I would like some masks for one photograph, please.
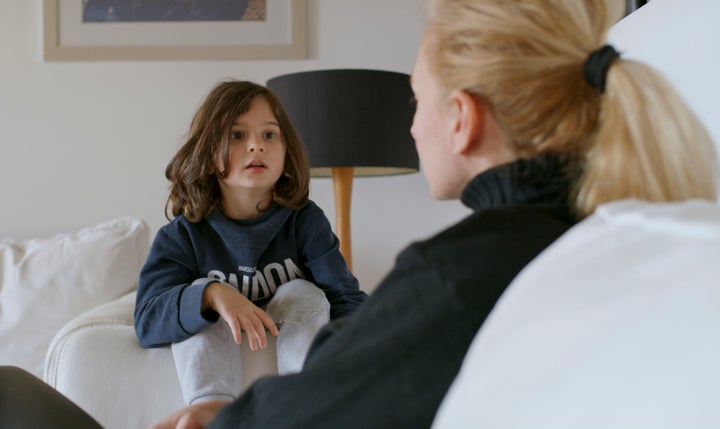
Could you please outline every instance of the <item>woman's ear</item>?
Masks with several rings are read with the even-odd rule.
[[[452,123],[452,130],[453,152],[456,154],[463,154],[474,148],[480,141],[482,134],[482,128],[484,124],[484,104],[476,97],[465,91],[456,89],[451,92],[450,97],[450,104]]]

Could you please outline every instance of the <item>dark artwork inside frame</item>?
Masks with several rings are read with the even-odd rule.
[[[266,16],[266,0],[83,0],[83,22],[143,22],[182,21],[264,21]]]

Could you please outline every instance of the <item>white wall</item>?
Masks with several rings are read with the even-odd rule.
[[[137,216],[147,221],[154,230],[166,222],[163,211],[166,195],[165,166],[181,142],[194,111],[209,90],[217,81],[230,77],[262,82],[281,73],[324,68],[372,68],[410,73],[422,31],[422,0],[308,0],[308,59],[289,61],[181,62],[113,62],[45,63],[42,59],[42,0],[4,0],[0,23],[0,237],[29,238],[69,231],[121,216]],[[468,211],[457,202],[435,202],[429,197],[422,174],[397,177],[355,179],[352,211],[354,268],[363,288],[370,292],[392,265],[396,253],[412,240],[422,238],[463,216]],[[334,222],[332,187],[329,179],[312,179],[311,196]]]
[[[717,19],[720,15],[720,2],[716,0],[653,0],[642,8],[642,13],[632,14],[613,27],[608,36],[610,43],[614,44],[625,58],[641,61],[654,67],[671,83],[706,127],[715,142],[716,146],[720,151],[720,118],[717,111],[717,105],[720,98],[720,86],[717,82],[720,65],[720,49],[718,45]]]

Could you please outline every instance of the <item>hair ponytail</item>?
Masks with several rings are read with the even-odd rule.
[[[675,201],[693,198],[715,200],[717,196],[717,160],[712,140],[705,129],[686,104],[665,79],[649,67],[638,62],[619,59],[610,67],[605,94],[601,101],[601,109],[594,140],[587,154],[584,170],[577,189],[577,207],[582,214],[590,214],[598,204],[622,198],[635,198],[658,202]]]
[[[692,198],[717,199],[717,163],[712,142],[706,131],[678,95],[658,74],[642,64],[618,58],[615,51],[604,46],[607,30],[622,16],[625,2],[600,0],[565,1],[557,0],[519,0],[500,2],[493,0],[432,0],[428,13],[427,50],[431,71],[447,90],[462,89],[487,101],[507,141],[520,156],[529,157],[545,154],[559,155],[571,161],[576,178],[575,205],[581,217],[592,213],[599,204],[621,198],[638,198],[653,201],[674,201]],[[588,70],[588,64],[600,70]]]

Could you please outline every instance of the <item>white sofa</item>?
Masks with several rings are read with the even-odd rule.
[[[46,382],[64,394],[91,414],[108,429],[144,428],[180,408],[184,405],[170,347],[143,349],[137,341],[133,327],[133,312],[135,301],[135,292],[131,292],[118,299],[95,308],[81,315],[63,327],[54,338],[48,350],[44,376]],[[243,361],[244,388],[260,376],[277,373],[274,337],[269,336],[267,349],[252,352],[245,342],[240,345]]]
[[[600,207],[594,215],[574,227],[525,268],[507,289],[474,340],[457,377],[437,415],[434,429],[469,427],[517,429],[528,428],[547,429],[720,428],[720,408],[717,403],[720,368],[720,205],[705,201],[688,201],[664,205],[624,199]]]
[[[50,237],[24,240],[0,239],[0,365],[17,365],[42,378],[44,358],[53,337],[65,324],[86,311],[99,305],[114,300],[136,288],[138,273],[148,251],[149,243],[149,229],[145,223],[137,219],[125,218],[107,222],[80,230]]]
[[[134,335],[133,322],[134,297],[139,273],[149,248],[149,228],[141,219],[123,218],[52,237],[19,241],[8,238],[0,240],[0,365],[13,365],[21,367],[41,378],[78,404],[108,429],[143,428],[182,406],[183,402],[170,348],[142,349]],[[244,359],[244,385],[262,375],[276,373],[275,342],[270,338],[268,349],[252,353],[245,343],[240,346]]]

